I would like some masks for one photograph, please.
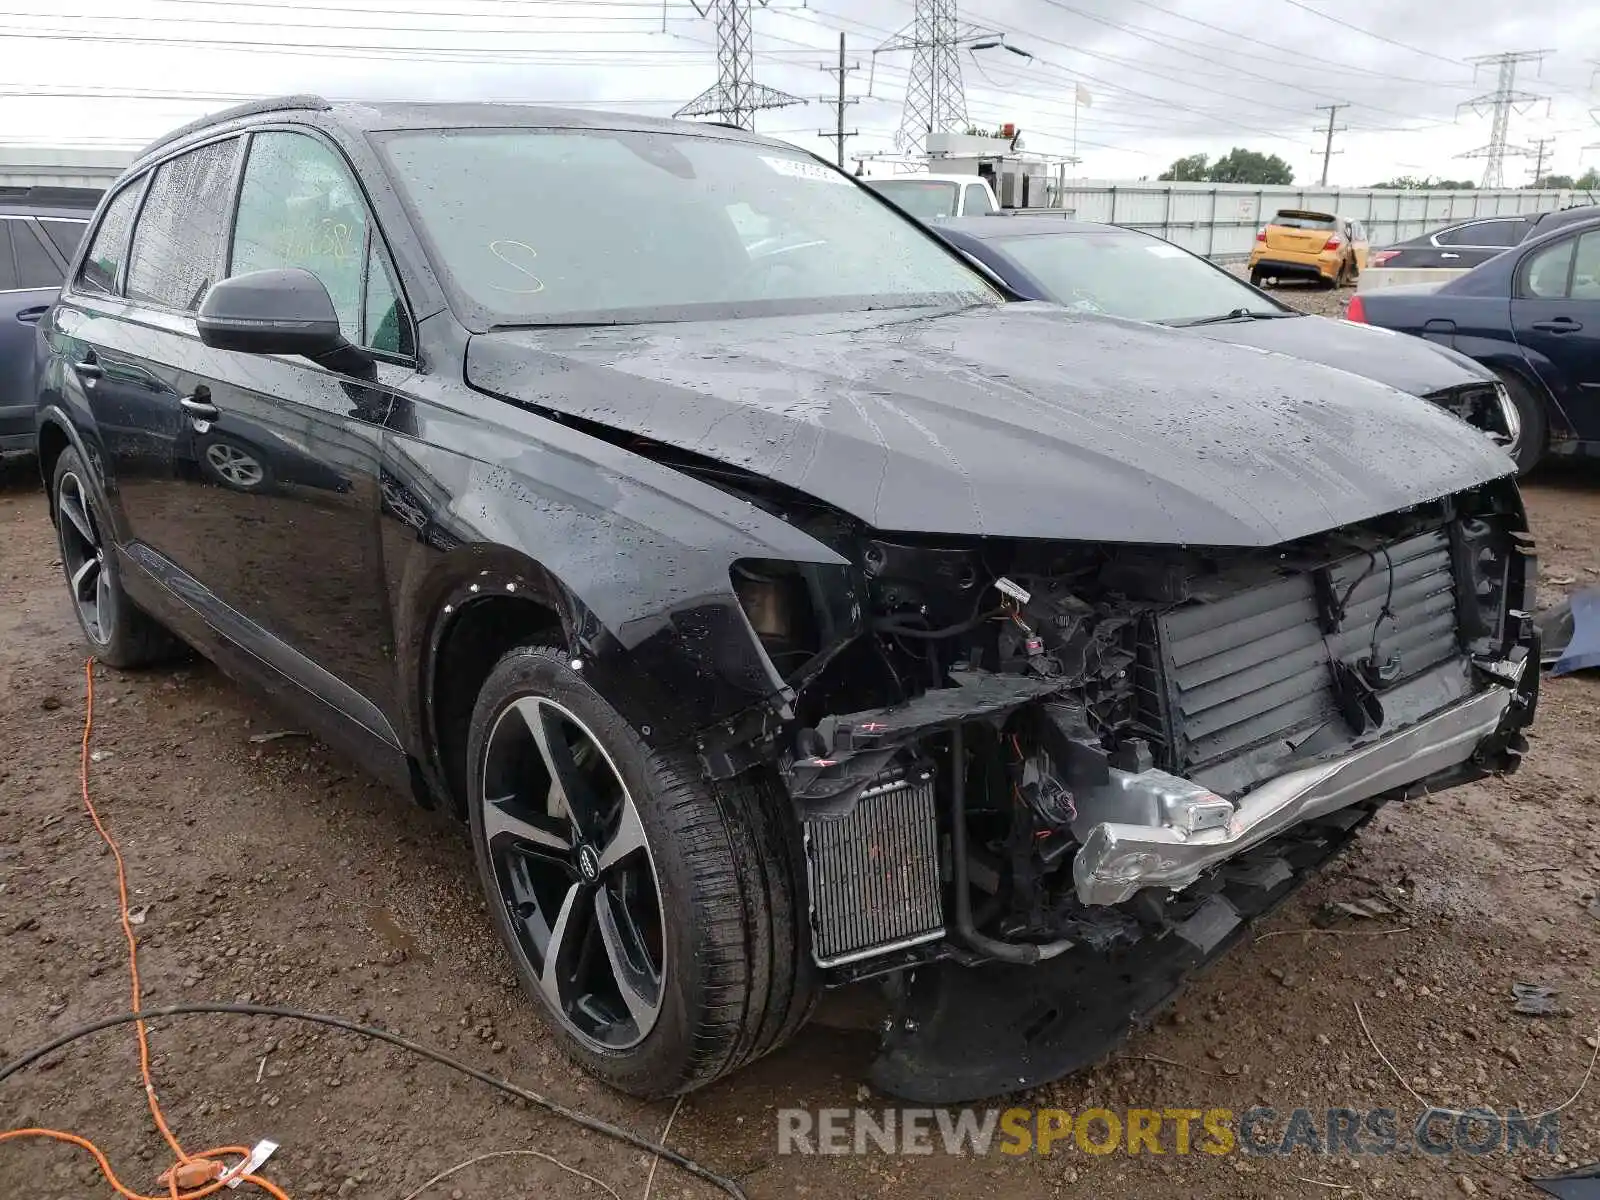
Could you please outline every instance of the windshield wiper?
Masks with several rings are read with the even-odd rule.
[[[1303,315],[1297,312],[1281,311],[1263,311],[1246,309],[1241,307],[1224,314],[1169,323],[1175,326],[1182,327],[1202,326],[1239,320],[1266,320]]]

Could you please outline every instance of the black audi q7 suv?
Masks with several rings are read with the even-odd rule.
[[[116,668],[152,662],[185,641],[390,781],[467,821],[491,917],[523,981],[570,1054],[609,1084],[645,1096],[695,1088],[782,1044],[805,1019],[820,988],[882,976],[896,1009],[871,1077],[901,1096],[954,1102],[1038,1083],[1090,1062],[1353,836],[1383,802],[1517,766],[1536,702],[1538,656],[1527,601],[1536,573],[1511,461],[1476,430],[1430,404],[1353,375],[1153,327],[1005,298],[950,249],[844,174],[791,146],[734,129],[513,106],[337,105],[304,96],[230,110],[150,146],[105,197],[60,300],[46,318],[37,440],[72,603],[97,656]]]

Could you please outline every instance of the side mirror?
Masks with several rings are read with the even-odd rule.
[[[253,271],[216,282],[208,291],[198,311],[196,322],[201,341],[210,347],[247,353],[297,355],[317,358],[346,346],[333,302],[322,281],[302,267]]]

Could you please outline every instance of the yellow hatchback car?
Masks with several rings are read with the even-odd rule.
[[[1331,286],[1353,285],[1366,262],[1369,246],[1365,229],[1359,221],[1332,214],[1297,210],[1279,210],[1258,233],[1249,261],[1250,280],[1254,285],[1273,284],[1286,279],[1320,281]]]

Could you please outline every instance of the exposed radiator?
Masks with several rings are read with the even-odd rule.
[[[804,824],[813,954],[818,966],[835,966],[939,938],[943,933],[934,784],[930,778],[906,780],[868,789],[848,816],[837,820],[811,820]]]
[[[1371,559],[1363,552],[1328,568],[1329,592],[1341,600],[1349,593],[1339,630],[1325,634],[1320,618],[1315,573],[1304,573],[1170,611],[1155,621],[1157,644],[1152,650],[1163,665],[1169,756],[1185,776],[1273,742],[1280,742],[1337,717],[1330,657],[1353,662],[1368,652],[1376,624],[1381,656],[1399,655],[1399,683],[1458,655],[1456,587],[1448,533],[1438,529],[1389,546]]]

